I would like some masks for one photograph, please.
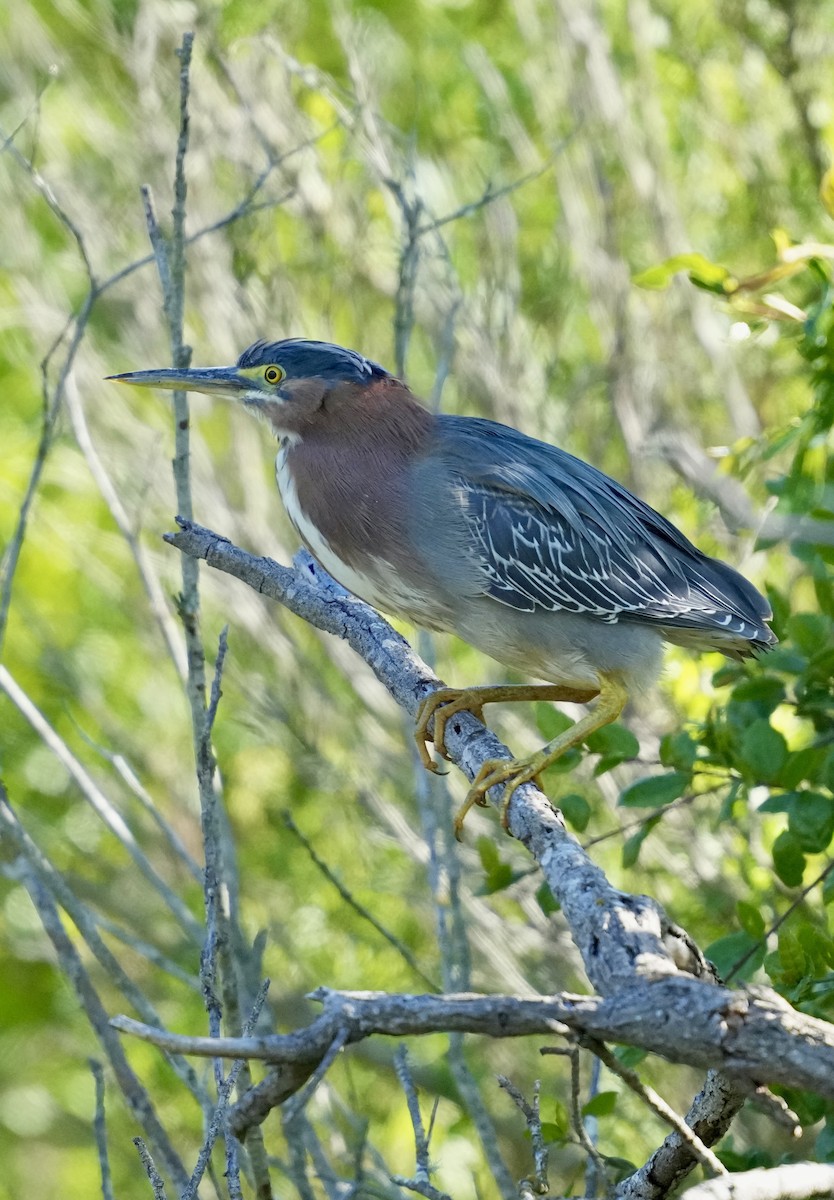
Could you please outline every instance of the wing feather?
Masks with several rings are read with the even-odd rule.
[[[622,620],[651,624],[718,643],[735,641],[748,651],[772,644],[775,639],[765,622],[771,615],[766,601],[749,582],[725,564],[704,555],[662,516],[609,477],[563,451],[490,421],[440,416],[442,455],[458,496],[470,543],[481,571],[484,592],[497,601],[522,611],[557,610],[581,613],[612,624]]]

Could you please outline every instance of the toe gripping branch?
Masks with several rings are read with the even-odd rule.
[[[448,759],[445,743],[445,730],[449,719],[459,712],[468,711],[483,723],[483,708],[487,703],[544,700],[585,703],[598,697],[593,709],[572,726],[535,753],[524,758],[485,760],[454,820],[455,836],[460,839],[466,815],[474,805],[486,806],[488,792],[494,787],[503,785],[500,807],[503,828],[507,829],[509,804],[516,789],[526,782],[535,781],[540,786],[539,775],[568,750],[579,744],[591,734],[619,717],[628,699],[627,689],[620,676],[606,675],[600,677],[598,692],[553,685],[501,685],[464,689],[440,688],[423,701],[417,715],[415,738],[422,763],[427,769],[436,773],[438,769],[427,748],[427,741],[432,739],[438,752]]]

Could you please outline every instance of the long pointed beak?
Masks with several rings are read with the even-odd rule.
[[[107,380],[144,387],[156,387],[161,389],[191,391],[212,394],[222,394],[234,396],[253,387],[252,379],[242,375],[236,366],[204,369],[182,369],[168,368],[125,373],[107,377]]]

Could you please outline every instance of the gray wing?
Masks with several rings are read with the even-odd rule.
[[[485,593],[502,603],[520,610],[567,610],[611,623],[624,619],[702,635],[705,642],[727,643],[749,651],[763,648],[776,640],[764,622],[771,616],[767,602],[750,583],[727,565],[704,555],[668,521],[612,479],[565,452],[493,422],[463,418],[440,417],[444,462],[457,488],[470,543],[481,567]]]

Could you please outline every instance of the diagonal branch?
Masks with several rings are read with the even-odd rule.
[[[636,979],[675,975],[678,969],[668,946],[674,932],[658,905],[648,897],[631,895],[615,890],[566,829],[561,818],[535,786],[528,784],[516,790],[509,811],[509,829],[526,847],[538,863],[551,890],[560,903],[593,985],[603,996]],[[343,638],[365,660],[396,701],[413,717],[424,697],[443,685],[400,635],[375,610],[337,585],[308,555],[301,556],[299,569],[286,568],[267,558],[254,557],[216,534],[180,517],[181,531],[165,538],[178,549],[242,580],[259,592],[274,598],[317,628]],[[487,758],[509,757],[509,751],[475,717],[463,712],[447,723],[446,746],[452,760],[472,779]],[[500,802],[500,788],[489,796],[496,805]]]

